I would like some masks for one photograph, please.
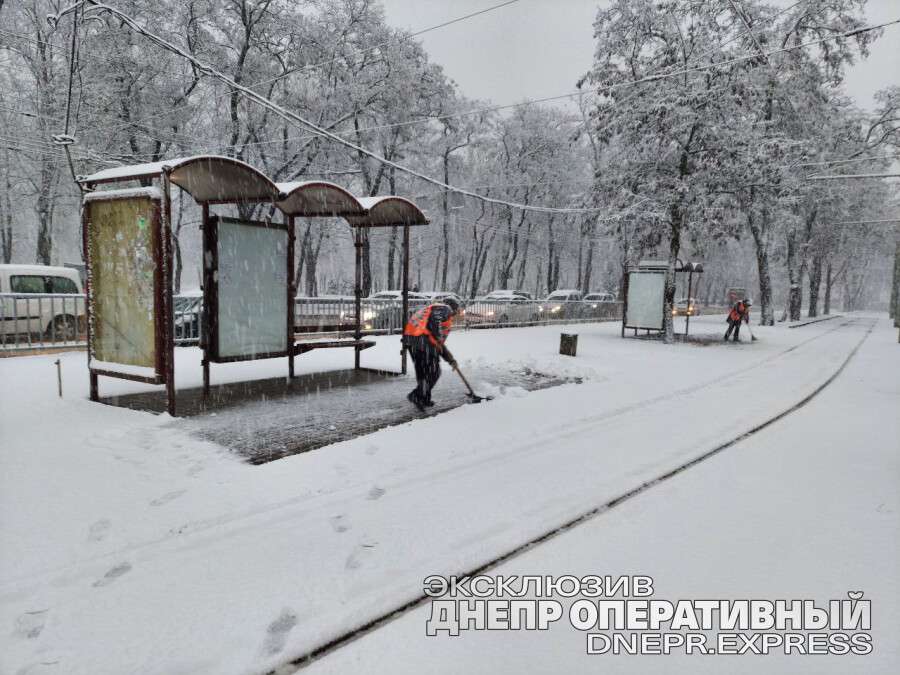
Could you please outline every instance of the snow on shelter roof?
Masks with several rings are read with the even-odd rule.
[[[366,215],[366,209],[354,195],[339,185],[323,181],[301,181],[276,184],[283,197],[276,205],[281,211],[290,216],[315,217],[337,217],[362,216]]]
[[[280,195],[279,189],[269,178],[249,164],[232,158],[214,155],[198,155],[187,157],[107,169],[79,178],[80,183],[106,183],[155,178],[168,169],[171,182],[185,190],[199,203],[233,202],[240,201],[276,201]]]
[[[396,196],[378,196],[374,197],[363,197],[358,200],[364,208],[368,211],[367,215],[346,217],[351,226],[383,226],[406,225],[428,225],[429,221],[423,212],[410,200]]]

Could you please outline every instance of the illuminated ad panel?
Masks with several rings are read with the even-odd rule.
[[[288,347],[287,265],[288,233],[284,226],[222,218],[217,218],[216,251],[217,260],[216,279],[216,355],[219,359],[260,357],[287,353]]]

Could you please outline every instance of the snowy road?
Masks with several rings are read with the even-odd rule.
[[[547,542],[483,573],[491,575],[525,575],[648,574],[654,578],[655,595],[666,599],[715,598],[815,598],[819,607],[858,588],[873,602],[873,654],[866,656],[813,656],[774,654],[763,656],[687,656],[676,651],[670,656],[586,655],[585,635],[567,625],[553,625],[549,631],[468,631],[457,637],[425,637],[425,625],[432,612],[428,602],[320,659],[301,671],[313,675],[373,672],[420,673],[424,662],[431,673],[558,672],[675,673],[896,673],[900,664],[900,582],[896,573],[900,551],[900,444],[900,355],[893,331],[876,331],[836,381],[806,406],[724,451]]]
[[[34,384],[33,389],[0,399],[3,435],[0,552],[0,621],[11,628],[2,639],[2,666],[11,672],[117,673],[253,673],[279,666],[419,596],[424,575],[470,570],[741,434],[796,404],[828,379],[864,339],[874,320],[853,317],[797,329],[756,329],[761,341],[752,345],[672,346],[618,338],[616,325],[580,326],[580,357],[568,360],[553,353],[560,327],[503,330],[454,335],[454,352],[471,357],[463,366],[528,363],[544,372],[586,378],[586,383],[502,397],[488,405],[470,406],[256,468],[242,463],[218,447],[195,440],[162,418],[68,399],[59,402],[45,395],[55,383],[44,382],[48,356],[0,363],[1,374]],[[392,342],[380,341],[373,358],[388,361],[396,351]],[[351,659],[376,633],[332,657]],[[892,334],[884,320],[874,331],[879,340]],[[696,324],[720,332],[720,318]],[[337,367],[310,359],[304,367]],[[264,377],[273,364],[253,364]],[[895,389],[878,400],[896,403]],[[77,354],[66,364],[76,370]]]

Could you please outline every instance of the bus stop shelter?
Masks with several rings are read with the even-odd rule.
[[[403,226],[403,313],[408,315],[409,226],[428,224],[427,218],[413,202],[398,196],[357,198],[341,186],[320,180],[277,184],[249,164],[228,157],[201,155],[104,170],[78,179],[87,192],[83,203],[82,232],[87,274],[88,350],[91,400],[99,400],[99,375],[166,386],[167,412],[175,416],[174,327],[172,280],[171,185],[179,187],[201,205],[203,298],[201,339],[204,393],[209,392],[210,364],[287,356],[289,377],[294,377],[294,356],[319,348],[350,347],[355,351],[354,368],[361,369],[360,352],[375,343],[363,340],[361,320],[361,253],[363,228]],[[296,287],[294,276],[295,218],[344,218],[350,224],[356,249],[354,334],[351,340],[295,342],[294,319]],[[213,215],[211,206],[228,205],[242,207],[268,203],[283,216],[281,223]],[[401,356],[401,373],[406,373],[405,352]]]

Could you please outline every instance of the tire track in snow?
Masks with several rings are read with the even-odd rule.
[[[873,319],[860,339],[831,375],[796,403],[738,435],[667,471],[630,489],[623,493],[475,567],[459,572],[449,572],[443,575],[462,578],[475,576],[510,560],[619,506],[633,498],[740,443],[804,407],[835,381],[858,352],[877,324],[877,319]],[[422,592],[416,597],[352,630],[346,632],[271,671],[266,675],[287,675],[295,672],[387,624],[431,600]],[[816,339],[848,325],[856,323],[855,318],[742,370],[758,366],[761,362],[771,361]],[[669,395],[650,400],[647,404],[672,397]],[[689,389],[695,390],[709,385],[700,385]]]

